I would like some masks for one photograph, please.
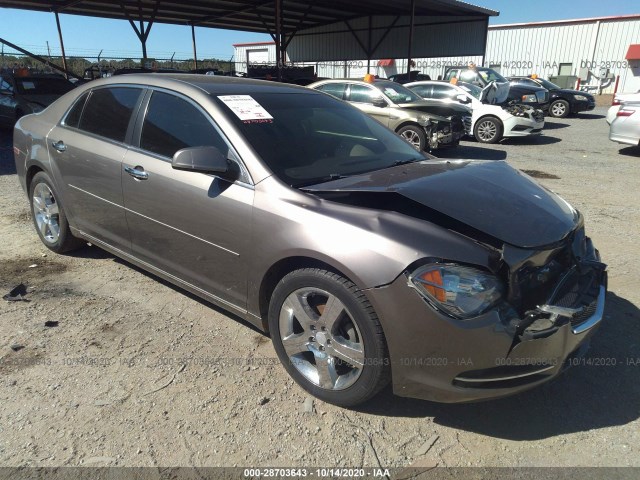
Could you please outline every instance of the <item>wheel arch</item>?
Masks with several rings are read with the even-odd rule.
[[[262,278],[258,292],[258,307],[263,329],[267,333],[269,332],[268,321],[268,312],[271,297],[278,283],[288,274],[296,270],[307,268],[318,268],[333,272],[349,280],[360,288],[359,281],[350,271],[343,266],[331,264],[320,259],[308,256],[300,255],[283,258],[274,263],[265,273]]]
[[[394,129],[394,130],[397,134],[399,130],[407,126],[413,126],[422,129],[424,132],[424,129],[420,124],[415,121],[409,119],[404,121]]]

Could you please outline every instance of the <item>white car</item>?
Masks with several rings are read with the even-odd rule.
[[[636,146],[640,146],[640,102],[636,103],[623,103],[619,108],[614,118],[610,123],[610,140],[618,143]]]
[[[465,104],[473,109],[471,131],[479,143],[495,143],[506,137],[521,137],[540,134],[544,126],[544,112],[526,105],[497,105],[504,102],[508,94],[508,88],[501,88],[493,83],[482,89],[478,86],[462,82],[454,84],[437,81],[422,81],[404,84],[423,98],[448,102],[457,102]]]
[[[613,101],[612,105],[609,109],[606,116],[606,121],[610,126],[616,118],[617,114],[620,109],[622,104],[640,104],[640,91],[636,93],[624,94],[616,94]]]

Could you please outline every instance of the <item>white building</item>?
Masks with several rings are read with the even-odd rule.
[[[417,69],[435,79],[442,75],[447,65],[466,64],[471,61],[477,64],[494,68],[506,76],[536,74],[545,78],[560,76],[580,78],[580,84],[595,93],[612,93],[618,82],[618,92],[635,92],[640,90],[640,15],[605,17],[520,24],[494,25],[489,27],[485,57],[452,57],[415,59]],[[246,72],[246,63],[276,63],[275,46],[272,42],[234,45],[237,71]],[[341,78],[363,76],[367,71],[367,60],[352,59],[345,61],[307,63],[315,66],[319,77]],[[369,68],[372,73],[385,77],[395,73],[406,71],[406,59],[380,59],[372,61]]]

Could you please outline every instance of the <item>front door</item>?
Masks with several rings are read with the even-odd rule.
[[[387,107],[381,107],[373,104],[376,99],[383,99],[381,92],[374,87],[358,84],[350,84],[348,95],[348,101],[365,113],[374,118],[383,124],[388,127],[390,119],[390,109]]]
[[[230,154],[230,146],[213,122],[201,108],[186,98],[160,91],[154,91],[150,98],[140,135],[139,148],[128,150],[123,161],[123,185],[124,199],[134,255],[139,259],[227,303],[242,308],[246,307],[247,250],[250,243],[252,209],[254,192],[253,187],[243,181],[229,182],[208,174],[172,169],[171,160],[175,152],[183,148],[201,146],[214,146],[226,154]]]

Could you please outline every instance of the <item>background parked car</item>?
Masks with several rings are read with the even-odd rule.
[[[544,112],[528,106],[518,105],[493,104],[487,103],[488,87],[484,90],[475,85],[459,82],[455,85],[447,83],[434,81],[415,82],[404,85],[424,98],[447,105],[462,103],[471,107],[472,111],[471,123],[469,133],[482,143],[495,143],[506,137],[517,137],[535,135],[539,135],[544,127]]]
[[[633,104],[635,103],[640,104],[640,91],[636,93],[624,94],[616,94],[613,101],[612,105],[609,109],[606,116],[607,123],[610,125],[616,117],[619,110],[624,103],[628,103]]]
[[[0,125],[12,127],[21,116],[28,114],[40,112],[57,99],[74,88],[74,84],[59,75],[53,74],[42,74],[23,76],[15,75],[11,73],[1,73],[0,78]]]
[[[491,68],[479,67],[468,68],[464,67],[448,67],[445,72],[444,80],[450,82],[454,77],[459,81],[473,84],[481,88],[485,88],[489,83],[494,82],[501,88],[509,89],[505,102],[515,102],[529,105],[547,112],[549,105],[549,92],[544,88],[538,86],[522,85],[518,84],[510,85],[507,79]]]
[[[640,103],[623,103],[616,112],[616,116],[610,123],[610,140],[620,143],[636,146],[640,146]]]
[[[388,79],[397,83],[404,84],[411,82],[420,81],[428,81],[432,79],[429,75],[420,73],[418,70],[410,71],[410,75],[407,75],[407,73],[400,73],[388,76]]]
[[[534,76],[527,77],[509,77],[510,85],[518,87],[522,85],[536,87],[534,86],[542,87],[548,90],[550,95],[550,103],[548,111],[550,116],[558,118],[564,118],[570,115],[585,111],[592,111],[595,107],[595,98],[589,93],[571,89],[565,89],[547,80]]]
[[[437,106],[430,102],[425,101],[419,96],[400,84],[386,80],[377,79],[372,82],[347,79],[327,80],[310,84],[309,88],[321,91],[341,100],[345,100],[377,120],[400,135],[413,145],[417,150],[434,150],[445,147],[456,147],[466,132],[462,116],[469,116],[470,112],[466,109],[462,115],[456,115],[445,117],[431,113]]]

